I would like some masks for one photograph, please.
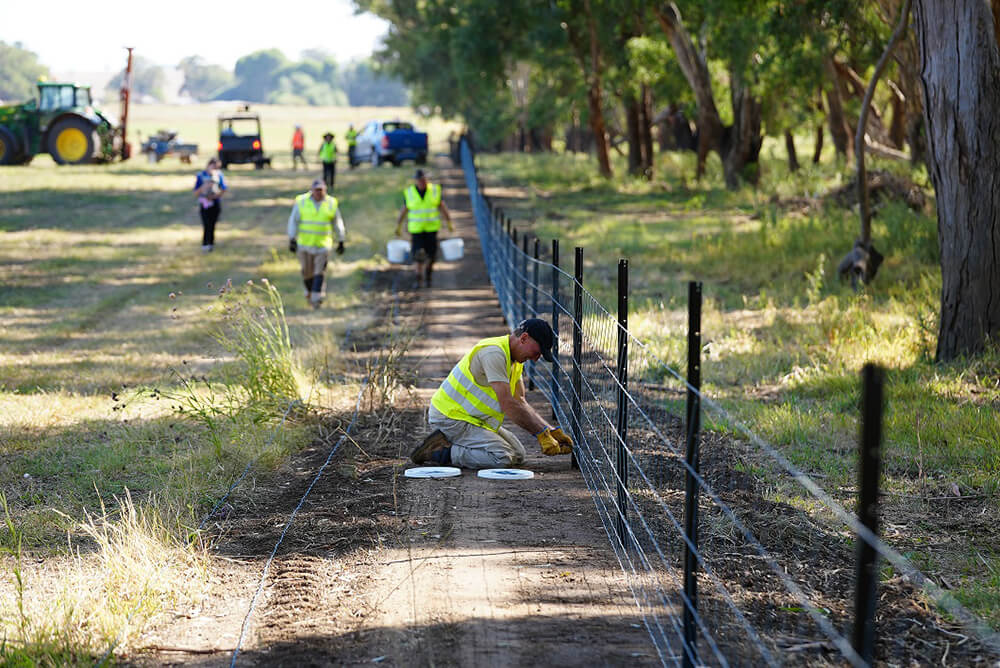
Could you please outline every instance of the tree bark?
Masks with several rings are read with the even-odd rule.
[[[944,361],[983,350],[989,340],[1000,336],[1000,114],[1000,51],[996,29],[1000,4],[994,0],[991,5],[981,0],[916,0],[914,9],[916,33],[922,60],[925,124],[927,131],[930,173],[936,191],[942,275],[941,316],[936,359]]]
[[[824,132],[822,124],[818,124],[815,133],[815,137],[814,150],[812,160],[813,164],[819,164],[824,143]]]
[[[652,111],[653,107],[652,92],[648,85],[642,84],[639,105],[639,129],[642,165],[643,174],[647,180],[651,180],[653,176],[653,167],[654,157],[652,131]]]
[[[737,189],[741,178],[755,185],[759,182],[758,159],[763,140],[761,133],[761,105],[751,94],[749,89],[736,72],[730,71],[731,95],[734,123],[725,133],[722,144],[722,154],[725,180],[728,188]]]
[[[590,61],[588,100],[590,123],[596,145],[600,174],[606,178],[610,178],[612,174],[602,103],[602,82],[601,78],[602,68],[600,47],[595,23],[591,7],[590,0],[584,0],[584,6],[589,33]]]
[[[794,138],[790,130],[786,129],[784,131],[784,136],[786,151],[788,158],[788,166],[790,172],[796,172],[800,167],[794,142]]]
[[[812,159],[813,164],[819,164],[824,143],[824,132],[822,123],[818,123],[816,127],[814,149]],[[816,102],[816,108],[821,114],[824,110],[823,103],[823,93],[820,89]]]
[[[891,80],[887,80],[887,84],[891,92],[891,99],[892,119],[889,130],[889,142],[894,148],[903,150],[906,136],[906,99],[899,87]]]
[[[828,58],[826,69],[830,79],[829,84],[825,91],[827,100],[829,130],[834,146],[837,155],[846,158],[849,148],[849,136],[843,109],[837,73],[832,58]]]
[[[628,145],[627,161],[629,174],[634,176],[640,173],[642,164],[640,132],[639,128],[640,118],[639,105],[635,95],[625,94],[624,101],[626,124],[626,134]]]

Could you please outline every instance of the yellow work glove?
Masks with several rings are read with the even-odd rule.
[[[573,440],[568,436],[559,427],[549,430],[552,436],[560,446],[560,454],[567,454],[572,452]]]
[[[541,432],[535,435],[540,445],[544,455],[551,456],[571,453],[571,447],[566,445],[562,445],[554,434],[558,433],[561,438],[572,443],[559,429],[546,428]]]
[[[543,455],[552,456],[560,454],[560,447],[548,428],[536,435],[536,437],[541,447]]]

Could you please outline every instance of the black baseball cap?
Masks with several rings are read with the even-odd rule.
[[[529,318],[518,324],[517,329],[527,333],[533,339],[539,344],[542,357],[550,363],[555,363],[551,350],[554,343],[555,335],[550,325],[544,320],[536,318]]]
[[[414,179],[418,179],[425,178],[425,173],[423,169],[418,168],[415,172],[414,175]]]

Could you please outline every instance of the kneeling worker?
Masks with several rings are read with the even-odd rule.
[[[338,239],[336,253],[341,256],[344,251],[345,226],[336,198],[326,194],[326,186],[323,180],[317,179],[312,182],[311,191],[297,196],[289,217],[287,229],[290,251],[296,253],[300,262],[306,297],[314,308],[319,308],[325,294],[324,275],[330,251],[333,247],[333,233],[335,227]]]
[[[505,417],[535,435],[545,455],[570,454],[573,442],[560,428],[552,428],[526,401],[524,385],[521,378],[525,361],[543,358],[552,363],[553,330],[545,320],[533,318],[521,322],[512,334],[482,339],[458,362],[433,396],[427,418],[433,431],[410,455],[416,464],[452,465],[471,469],[500,468],[522,464],[526,451],[516,436],[502,426]]]

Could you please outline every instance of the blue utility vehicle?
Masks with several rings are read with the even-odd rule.
[[[399,166],[404,160],[413,160],[417,164],[426,164],[429,141],[426,133],[416,131],[412,123],[397,120],[389,121],[374,120],[365,125],[358,135],[352,166],[368,160],[375,168],[386,162]]]

